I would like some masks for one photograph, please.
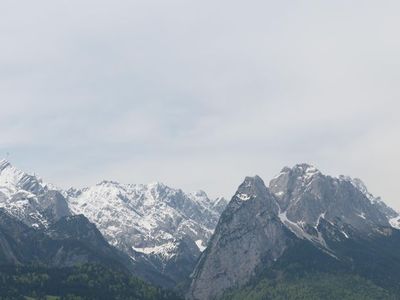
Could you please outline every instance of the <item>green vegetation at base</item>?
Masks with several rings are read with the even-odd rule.
[[[33,299],[48,300],[78,300],[105,299],[128,300],[132,299],[149,300],[172,300],[181,299],[174,293],[151,285],[137,278],[124,273],[112,270],[99,265],[88,264],[74,267],[58,269],[39,266],[0,266],[0,299],[4,300],[8,299],[17,300]]]
[[[356,275],[340,274],[331,274],[321,273],[319,274],[305,275],[304,277],[298,278],[275,280],[263,279],[238,290],[226,293],[223,298],[225,300],[265,300],[269,299],[278,300],[307,300],[332,299],[353,300],[400,299],[387,291],[376,285],[370,281]]]

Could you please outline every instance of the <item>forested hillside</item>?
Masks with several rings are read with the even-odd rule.
[[[176,294],[150,285],[139,279],[121,272],[114,271],[99,265],[86,264],[80,266],[58,269],[39,266],[1,266],[0,271],[0,299],[4,300],[33,299],[86,300],[93,299],[148,300],[175,300],[180,299]]]

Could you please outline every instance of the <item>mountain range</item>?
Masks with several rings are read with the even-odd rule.
[[[51,268],[70,268],[81,264],[99,265],[128,276],[135,276],[153,285],[174,290],[188,299],[206,300],[211,299],[369,299],[396,299],[400,297],[400,232],[399,213],[371,194],[361,180],[344,176],[334,177],[325,175],[311,165],[300,164],[290,168],[286,167],[267,184],[258,176],[246,177],[229,202],[225,198],[210,199],[204,191],[186,193],[179,189],[171,188],[161,183],[144,184],[123,184],[112,181],[104,181],[94,186],[81,189],[72,188],[64,190],[17,169],[4,159],[0,164],[0,265],[26,265],[39,264]]]
[[[205,248],[218,221],[219,216],[228,202],[224,198],[210,199],[203,190],[187,194],[181,190],[171,188],[161,183],[156,183],[145,185],[122,184],[111,181],[104,181],[89,188],[63,190],[44,182],[41,178],[26,173],[14,167],[7,160],[1,160],[0,165],[0,205],[8,214],[29,227],[43,231],[48,230],[53,224],[72,216],[83,215],[96,226],[108,243],[130,257],[128,264],[137,275],[152,283],[171,288],[186,279],[192,271],[200,254]]]

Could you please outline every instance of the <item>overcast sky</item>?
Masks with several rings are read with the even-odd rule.
[[[220,195],[230,197],[246,175],[260,174],[267,182],[284,167],[303,162],[314,164],[325,173],[333,175],[345,174],[363,179],[371,191],[396,208],[400,209],[399,185],[400,151],[400,1],[227,1],[150,0],[88,1],[29,1],[1,0],[0,5],[0,157],[9,154],[9,160],[19,168],[39,174],[46,180],[62,187],[92,185],[104,179],[118,180],[127,183],[144,183],[158,181],[189,191],[203,189],[213,197]]]

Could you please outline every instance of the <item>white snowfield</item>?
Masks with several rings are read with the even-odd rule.
[[[198,247],[200,251],[205,250],[202,245],[206,245],[215,227],[220,214],[213,209],[213,202],[202,192],[187,194],[180,190],[170,188],[161,183],[155,183],[144,185],[121,184],[116,182],[104,181],[95,186],[76,191],[77,190],[67,192],[68,202],[71,209],[75,214],[83,214],[92,222],[96,224],[99,229],[111,244],[123,250],[130,249],[140,253],[158,255],[163,258],[170,258],[176,249],[180,239],[186,237],[191,239]]]

